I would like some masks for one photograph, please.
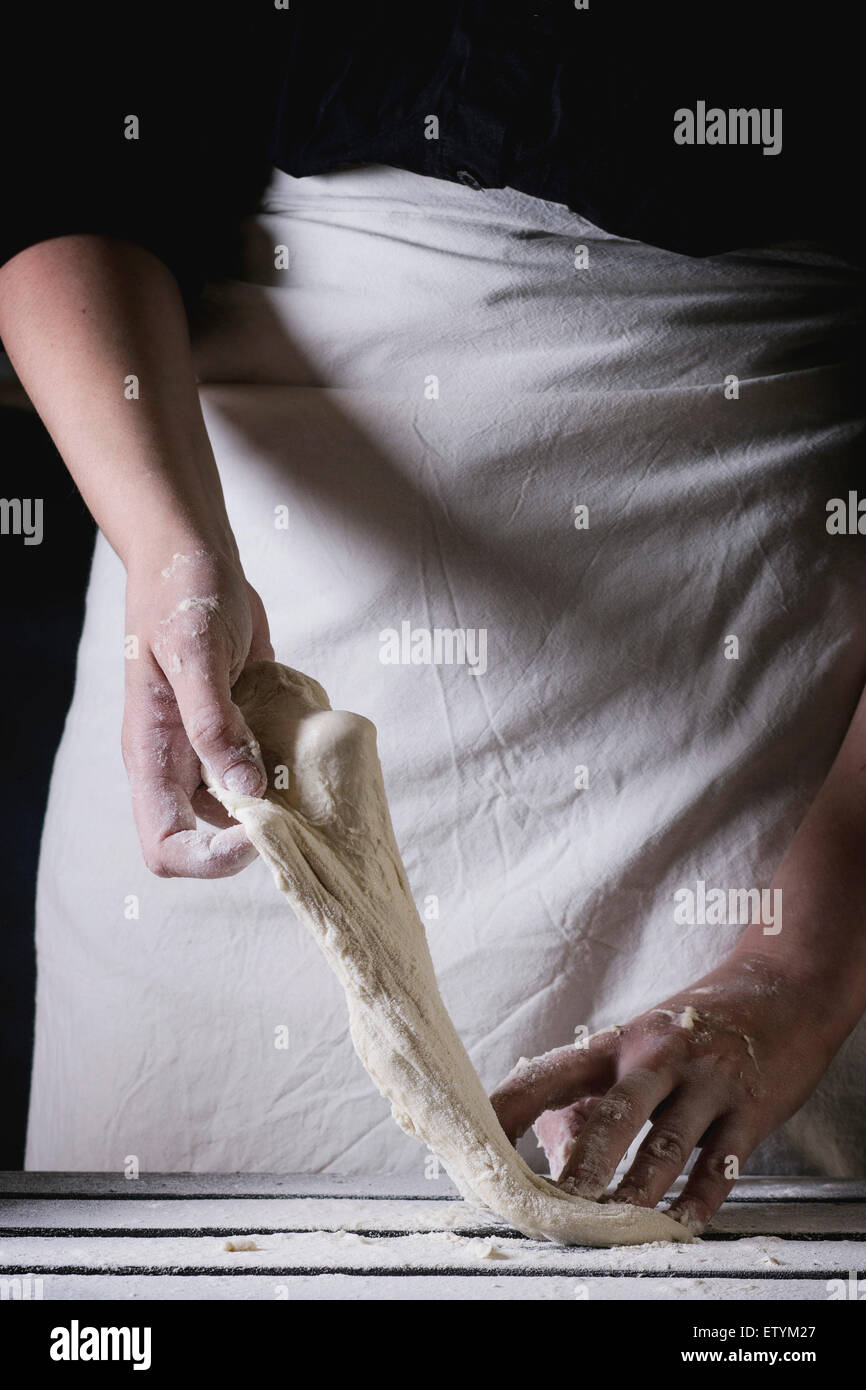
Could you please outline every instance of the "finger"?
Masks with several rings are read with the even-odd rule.
[[[267,785],[259,745],[238,708],[231,699],[228,668],[218,647],[201,654],[198,661],[184,663],[183,669],[172,677],[172,686],[186,734],[200,762],[221,786],[237,794],[259,796]]]
[[[272,644],[267,634],[261,635],[254,633],[248,657],[244,664],[244,668],[260,660],[275,661],[275,652]]]
[[[257,856],[241,827],[235,824],[214,834],[197,830],[191,795],[199,786],[200,769],[197,757],[188,742],[173,695],[155,665],[145,665],[129,679],[123,730],[123,754],[131,789],[133,810],[146,865],[159,877],[185,876],[201,878],[225,877],[237,873]]]
[[[192,806],[197,818],[219,829],[226,829],[238,824],[214,797],[205,785],[201,783],[190,798]]]
[[[675,1095],[667,1106],[663,1105],[647,1135],[642,1142],[630,1167],[613,1194],[614,1200],[650,1207],[656,1206],[683,1170],[687,1161],[717,1116],[720,1107],[718,1099],[701,1090],[692,1089]]]
[[[593,1109],[575,1142],[560,1180],[572,1179],[572,1191],[582,1196],[597,1200],[607,1188],[619,1162],[656,1107],[672,1091],[676,1079],[669,1069],[636,1068],[609,1089]]]
[[[600,1095],[610,1087],[616,1079],[614,1041],[614,1034],[599,1034],[577,1047],[571,1045],[556,1049],[532,1060],[523,1058],[491,1095],[491,1102],[504,1131],[513,1144],[544,1111],[560,1110],[594,1092]]]
[[[551,1177],[556,1181],[564,1169],[591,1108],[597,1101],[592,1097],[560,1110],[546,1111],[540,1115],[533,1125],[534,1132],[547,1158]]]
[[[721,1119],[711,1128],[682,1193],[669,1209],[669,1214],[679,1221],[694,1235],[701,1234],[731,1190],[755,1143],[732,1115]]]
[[[245,663],[245,667],[259,660],[275,660],[275,654],[270,638],[267,616],[261,599],[256,590],[248,585],[248,592],[250,607],[253,623],[253,629],[249,652]]]
[[[256,851],[239,825],[212,832],[197,830],[195,814],[184,788],[167,775],[149,775],[140,769],[133,769],[130,774],[135,819],[146,865],[157,877],[223,878],[239,872],[256,858]]]

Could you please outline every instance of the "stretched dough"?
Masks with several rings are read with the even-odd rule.
[[[380,1092],[390,1100],[395,1121],[434,1150],[464,1198],[479,1203],[528,1236],[581,1245],[633,1244],[657,1240],[689,1241],[687,1230],[662,1212],[619,1204],[600,1204],[572,1196],[530,1170],[507,1139],[439,995],[424,928],[416,911],[392,828],[372,723],[357,714],[332,710],[323,688],[311,678],[277,663],[259,662],[246,669],[233,694],[260,743],[270,783],[264,800],[230,793],[204,770],[208,788],[247,831],[295,913],[310,930],[345,991],[352,1037],[357,1053]]]

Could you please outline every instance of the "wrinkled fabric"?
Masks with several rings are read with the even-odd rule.
[[[321,681],[335,704],[373,719],[396,831],[448,1007],[485,1085],[492,1088],[518,1059],[571,1041],[577,1028],[621,1023],[718,964],[740,936],[739,926],[677,926],[673,893],[696,884],[764,888],[835,755],[863,684],[863,539],[826,534],[826,500],[856,486],[862,449],[862,280],[838,257],[797,245],[692,260],[600,231],[569,209],[509,190],[479,192],[410,172],[374,166],[302,179],[275,174],[261,213],[247,226],[245,276],[207,294],[207,329],[197,346],[203,406],[247,576],[266,602],[277,657]],[[155,880],[141,862],[121,759],[123,574],[104,539],[96,547],[74,697],[52,781],[39,876],[37,1028],[27,1167],[116,1170],[133,1154],[145,1169],[423,1173],[424,1151],[398,1130],[351,1049],[343,999],[315,945],[289,916],[262,863],[223,882]],[[818,1093],[754,1158],[751,1171],[860,1175],[866,1150],[862,1026],[836,1060]],[[380,633],[410,627],[487,630],[487,672],[456,665],[382,664]],[[729,634],[739,637],[739,660],[723,656]],[[289,269],[274,269],[277,246],[288,247]],[[578,506],[589,507],[589,529],[574,526]],[[740,398],[725,399],[724,381],[734,374]]]

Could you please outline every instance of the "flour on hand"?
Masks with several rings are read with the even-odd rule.
[[[352,1039],[360,1059],[380,1092],[390,1100],[395,1121],[408,1133],[422,1139],[439,1158],[463,1197],[489,1210],[528,1236],[569,1244],[601,1246],[691,1240],[688,1230],[661,1211],[614,1203],[599,1204],[570,1194],[531,1171],[507,1139],[440,997],[423,926],[414,904],[392,827],[372,723],[360,715],[332,709],[323,688],[311,678],[274,662],[258,662],[244,670],[233,695],[260,744],[270,783],[264,799],[240,795],[223,788],[206,768],[203,775],[211,792],[245,829],[295,914],[311,932],[345,991]],[[287,769],[290,775],[275,778],[275,769]]]

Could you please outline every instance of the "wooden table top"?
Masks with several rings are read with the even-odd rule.
[[[606,1250],[534,1242],[460,1202],[446,1177],[431,1182],[321,1175],[217,1174],[144,1174],[133,1180],[118,1174],[11,1172],[0,1175],[0,1288],[4,1296],[52,1299],[401,1300],[601,1299],[616,1300],[831,1299],[855,1296],[858,1279],[866,1281],[866,1182],[744,1177],[701,1241],[681,1246],[657,1244]]]

